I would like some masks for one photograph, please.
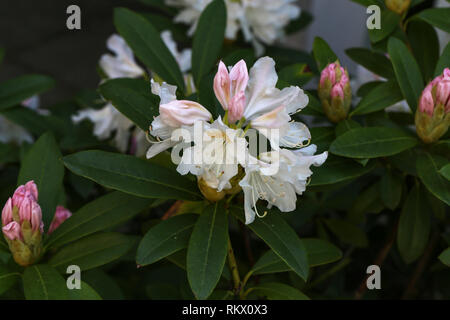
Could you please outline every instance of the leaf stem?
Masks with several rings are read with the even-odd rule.
[[[242,287],[238,268],[230,239],[228,236],[228,262],[232,276],[234,285],[234,294],[237,295],[240,293]]]

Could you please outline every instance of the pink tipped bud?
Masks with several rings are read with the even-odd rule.
[[[224,110],[228,110],[228,106],[230,98],[231,92],[231,82],[229,74],[227,69],[224,63],[220,60],[218,71],[215,76],[214,80],[214,84],[213,86],[215,94],[218,100],[222,106]]]
[[[243,115],[245,107],[245,104],[246,100],[244,92],[240,92],[240,93],[234,96],[231,102],[229,110],[228,118],[229,122],[233,123],[241,119]]]
[[[41,209],[39,205],[31,195],[30,195],[24,199],[20,205],[18,213],[19,213],[20,223],[22,223],[25,221],[29,221],[31,227],[33,231],[39,230],[42,222],[42,214]]]
[[[48,231],[48,234],[50,234],[55,230],[66,220],[72,216],[72,213],[67,209],[62,206],[57,206],[55,214]]]
[[[177,128],[183,125],[193,125],[197,121],[209,121],[212,117],[211,113],[208,110],[198,103],[192,101],[186,100],[174,100],[168,103],[160,105],[159,111],[160,111],[161,120],[169,126]]]
[[[245,92],[249,79],[248,71],[247,66],[244,60],[240,60],[231,70],[229,75],[231,82],[231,91],[233,96],[244,94],[245,96]]]
[[[335,63],[331,63],[325,68],[323,70],[321,74],[320,83],[321,86],[323,86],[325,81],[328,80],[330,81],[332,85],[335,84],[336,80],[336,73],[335,71],[336,65]]]
[[[31,196],[36,202],[38,199],[38,192],[37,187],[33,180],[32,180],[23,185],[19,186],[15,191],[12,198],[13,204],[13,206],[21,207],[20,206],[23,200],[29,196]]]
[[[450,69],[446,68],[441,75],[432,80],[423,91],[418,106],[415,117],[416,130],[419,137],[426,143],[431,143],[436,141],[446,133],[450,124]]]
[[[21,239],[21,229],[19,223],[15,221],[13,221],[11,222],[2,228],[3,234],[10,240]]]
[[[13,209],[12,200],[10,197],[3,208],[2,213],[2,225],[4,226],[8,224],[12,221],[13,221]]]
[[[342,99],[344,99],[344,95],[343,86],[339,83],[333,86],[331,93],[331,98],[333,99],[339,97]]]

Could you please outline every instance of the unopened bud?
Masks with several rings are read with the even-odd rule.
[[[216,202],[219,201],[225,197],[226,193],[225,191],[217,191],[217,189],[210,187],[203,178],[198,178],[198,186],[201,192],[206,199],[212,202]]]
[[[48,231],[48,234],[50,234],[55,230],[66,220],[72,216],[72,213],[67,209],[62,206],[57,206],[55,214]]]
[[[388,9],[397,13],[397,14],[401,14],[408,10],[409,7],[411,3],[411,0],[385,0],[385,3]]]
[[[450,69],[446,68],[442,74],[430,82],[423,91],[419,103],[415,116],[416,131],[421,140],[428,144],[436,141],[446,133],[450,124]]]
[[[330,64],[322,71],[321,75],[318,92],[324,111],[329,120],[336,123],[346,118],[351,104],[351,90],[348,73],[345,69],[341,67],[338,61]]]

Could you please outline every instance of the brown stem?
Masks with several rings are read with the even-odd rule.
[[[430,241],[424,253],[418,263],[403,294],[402,299],[411,299],[417,292],[415,288],[421,277],[431,257],[431,255],[439,239],[439,232],[434,232]]]
[[[178,200],[168,209],[161,219],[162,220],[166,220],[175,214],[183,202],[184,201]]]
[[[373,264],[379,266],[381,266],[385,260],[395,240],[398,227],[398,221],[397,221],[392,230],[388,236],[385,244],[381,249],[377,255],[377,256]],[[369,276],[368,274],[363,280],[358,288],[355,293],[355,297],[354,298],[358,300],[362,298],[367,289],[367,283],[366,283]]]

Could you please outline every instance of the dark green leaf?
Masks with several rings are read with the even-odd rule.
[[[9,80],[0,83],[0,110],[8,108],[18,104],[30,97],[48,90],[54,86],[54,80],[49,77],[41,75],[25,75]]]
[[[81,270],[85,271],[111,262],[123,256],[131,247],[133,243],[128,236],[118,233],[114,233],[100,233],[89,236],[65,246],[49,259],[49,264],[57,269],[61,272],[66,272],[67,267],[71,265],[75,265],[79,266]]]
[[[350,48],[345,51],[348,56],[354,61],[367,69],[380,76],[386,78],[394,78],[395,76],[394,71],[390,62],[388,58],[382,54],[373,51],[365,48]]]
[[[66,285],[66,282],[60,274],[51,266],[44,264],[37,265],[33,265],[26,268],[23,277],[23,283],[26,300],[65,300],[69,298],[69,291]]]
[[[310,25],[313,20],[313,17],[309,12],[302,10],[300,16],[296,19],[292,21],[286,26],[285,30],[286,34],[291,34],[299,31],[305,28]]]
[[[370,39],[372,43],[376,43],[386,38],[395,31],[398,26],[401,19],[399,15],[392,11],[386,9],[381,11],[381,29],[374,29],[368,30]]]
[[[329,46],[326,42],[326,41],[319,37],[314,38],[313,48],[313,52],[319,71],[322,71],[328,64],[336,62],[338,59],[336,55]]]
[[[173,56],[162,40],[158,31],[152,25],[149,21],[140,15],[130,10],[123,8],[116,8],[114,12],[114,22],[117,29],[121,35],[126,41],[136,55],[145,65],[168,83],[176,85],[182,91],[184,91],[184,80],[175,58]]]
[[[106,152],[102,151],[83,151],[63,158],[64,163],[68,169],[77,174],[92,180],[106,187],[116,189],[120,191],[138,196],[150,198],[178,199],[189,200],[198,200],[199,196],[196,185],[186,178],[171,170],[154,164],[142,159],[132,156]]]
[[[153,118],[159,114],[159,98],[151,93],[150,86],[147,80],[135,79],[127,79],[116,79],[110,80],[102,84],[99,88],[102,95],[108,100],[123,114],[143,130],[148,131]]]
[[[140,243],[137,251],[136,262],[140,265],[144,266],[158,261],[178,251],[187,247],[191,233],[198,216],[194,214],[183,214],[164,221],[151,228],[144,236]]]
[[[11,288],[20,278],[21,274],[15,271],[12,271],[2,264],[0,264],[0,295],[1,295]]]
[[[344,243],[356,246],[357,247],[366,247],[368,244],[368,240],[366,234],[357,226],[346,221],[338,219],[325,219],[324,221],[329,229]]]
[[[75,289],[69,290],[69,298],[72,300],[102,300],[101,296],[91,287],[86,283],[82,281],[81,281],[80,285],[81,285],[80,289]]]
[[[420,12],[417,16],[436,27],[443,30],[448,33],[450,33],[450,8],[431,8]]]
[[[394,210],[399,204],[401,199],[402,189],[403,185],[402,176],[394,171],[390,170],[386,170],[384,174],[381,179],[380,188],[380,192],[381,198],[385,206],[392,210]]]
[[[446,164],[448,165],[443,166],[439,171],[440,174],[448,180],[450,180],[450,164]]]
[[[187,274],[190,285],[197,299],[205,299],[211,294],[218,282],[225,264],[228,246],[228,224],[227,215],[223,203],[216,202],[215,204],[209,205],[200,216],[195,225],[189,243],[187,254]]]
[[[204,9],[199,19],[193,41],[192,54],[192,72],[196,83],[198,86],[204,76],[209,73],[217,61],[220,51],[222,47],[224,38],[227,18],[227,13],[225,4],[223,0],[214,0]]]
[[[84,206],[73,214],[71,218],[67,220],[51,234],[45,247],[59,247],[70,242],[74,241],[94,233],[100,231],[110,228],[131,218],[149,206],[154,201],[151,199],[141,198],[116,191],[98,198]]]
[[[382,83],[378,85],[366,95],[362,99],[357,106],[351,113],[351,115],[359,115],[366,114],[379,111],[385,108],[393,105],[404,99],[401,91],[396,81],[391,79],[390,81]]]
[[[42,210],[42,214],[44,225],[47,231],[53,218],[58,200],[59,191],[61,190],[64,174],[64,166],[60,160],[61,154],[54,138],[49,132],[40,137],[27,153],[22,163],[18,179],[18,185],[26,184],[29,180],[34,180],[37,186],[39,194],[39,204]]]
[[[450,181],[444,178],[439,172],[439,171],[443,166],[448,164],[448,160],[440,156],[424,153],[426,154],[422,154],[417,158],[416,167],[419,177],[427,189],[435,196],[439,199],[444,202],[448,205],[450,205]]]
[[[422,75],[418,65],[413,56],[406,46],[401,40],[391,37],[388,42],[388,50],[400,88],[412,111],[415,112],[422,91],[424,87],[424,84]]]
[[[434,76],[436,77],[442,74],[445,68],[446,68],[450,66],[450,42],[449,42],[444,49],[437,63],[436,68],[434,72]]]
[[[254,290],[261,293],[265,296],[270,300],[309,300],[309,298],[296,288],[280,283],[261,283],[254,287],[253,288]]]
[[[438,257],[441,262],[448,266],[450,266],[450,247],[446,249],[445,249]]]
[[[353,129],[338,137],[330,146],[330,151],[334,154],[346,157],[359,158],[374,158],[388,156],[396,154],[413,147],[418,143],[417,139],[404,131],[396,128],[380,127],[366,127]]]
[[[431,226],[430,213],[425,195],[417,184],[410,192],[403,207],[403,208],[400,218],[397,236],[397,243],[399,251],[403,259],[406,263],[410,263],[416,260],[421,255],[425,248],[428,240]]]
[[[342,254],[341,250],[334,245],[329,242],[322,239],[316,239],[308,238],[302,240],[305,247],[308,255],[308,259],[310,267],[313,267],[330,263],[334,262],[342,258]]]
[[[284,68],[278,73],[279,77],[278,84],[277,82],[277,87],[281,89],[285,87],[292,86],[297,86],[302,87],[306,84],[313,78],[313,74],[309,71],[305,71],[307,67],[306,64],[293,64],[295,65],[288,66]]]

